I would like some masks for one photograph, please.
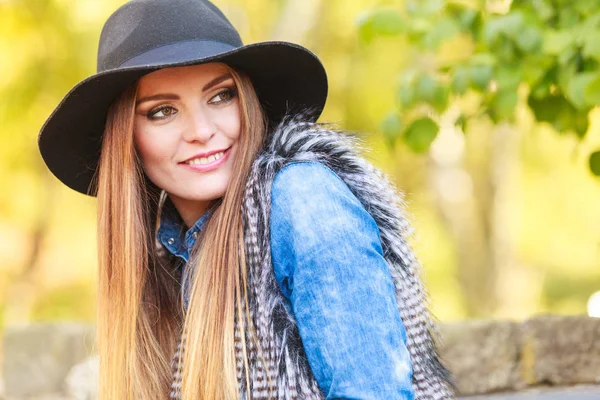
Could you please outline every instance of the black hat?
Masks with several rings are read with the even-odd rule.
[[[101,33],[98,52],[97,73],[78,83],[63,99],[44,124],[38,138],[39,149],[46,164],[55,176],[72,189],[87,194],[91,182],[98,165],[102,139],[108,108],[124,89],[144,75],[161,68],[212,62],[222,62],[248,74],[253,83],[260,101],[271,122],[276,122],[287,112],[306,108],[314,110],[312,117],[316,121],[324,106],[327,95],[327,77],[323,66],[317,57],[304,47],[289,42],[273,41],[243,45],[237,31],[218,8],[207,0],[132,0],[115,11],[106,22]]]

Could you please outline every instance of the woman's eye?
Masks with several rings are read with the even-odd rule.
[[[163,119],[168,117],[176,113],[177,112],[173,107],[167,106],[163,106],[155,109],[150,110],[147,114],[148,119]]]
[[[225,103],[229,101],[233,98],[234,98],[236,94],[235,90],[231,89],[226,89],[222,91],[221,91],[210,100],[209,103],[213,104],[218,103]]]

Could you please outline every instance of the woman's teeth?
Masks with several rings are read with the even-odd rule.
[[[224,152],[219,152],[208,157],[204,157],[192,159],[193,160],[186,161],[186,163],[191,165],[200,164],[207,164],[219,159],[224,155]]]

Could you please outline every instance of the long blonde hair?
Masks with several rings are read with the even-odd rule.
[[[155,240],[160,190],[145,177],[133,140],[133,123],[136,95],[135,85],[123,93],[110,108],[104,133],[98,179],[98,241],[99,263],[97,325],[97,339],[100,362],[99,400],[130,399],[168,399],[172,377],[171,361],[180,332],[185,332],[185,357],[177,359],[182,365],[182,399],[224,400],[238,398],[235,356],[235,315],[248,315],[247,282],[241,207],[248,172],[263,143],[267,122],[250,80],[244,73],[229,68],[236,85],[240,103],[241,132],[238,141],[239,151],[232,169],[238,173],[232,176],[225,194],[196,242],[191,270],[188,310],[183,312],[180,284],[157,255]],[[246,367],[248,362],[245,336],[240,330]],[[251,321],[240,318],[241,326],[247,323],[252,332]]]

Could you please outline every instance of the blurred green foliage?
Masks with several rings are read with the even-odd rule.
[[[364,15],[359,22],[360,36],[363,42],[369,43],[381,36],[402,36],[408,45],[408,53],[415,55],[411,66],[402,70],[398,85],[398,112],[405,118],[404,129],[396,130],[384,129],[388,138],[401,138],[415,151],[424,151],[436,133],[431,122],[424,124],[422,118],[442,113],[459,97],[471,90],[481,94],[479,108],[457,116],[456,122],[462,125],[471,117],[485,113],[496,123],[514,120],[519,97],[518,89],[521,84],[528,89],[526,101],[537,121],[549,123],[559,133],[572,132],[582,139],[589,129],[589,113],[600,101],[600,2],[593,0],[514,0],[507,9],[499,2],[475,0],[415,0],[405,2],[404,7],[376,9]],[[590,170],[598,176],[598,169],[590,154]],[[391,121],[391,117],[386,120],[384,127]]]
[[[95,322],[95,310],[92,306],[95,302],[95,287],[88,282],[74,282],[54,288],[45,292],[37,298],[32,308],[32,319],[38,321],[75,320],[91,322]]]

